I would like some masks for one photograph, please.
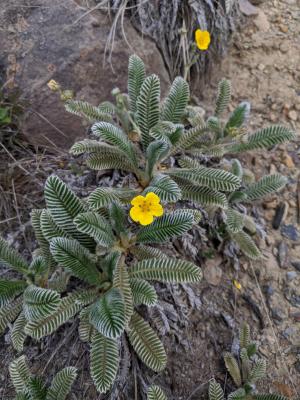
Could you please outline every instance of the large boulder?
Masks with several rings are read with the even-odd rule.
[[[102,101],[111,99],[111,91],[115,86],[125,91],[127,82],[127,67],[129,55],[134,52],[144,60],[149,72],[158,74],[162,82],[162,92],[166,91],[169,80],[161,55],[153,42],[137,33],[128,20],[124,21],[126,39],[117,31],[114,40],[113,53],[110,63],[104,60],[105,49],[112,22],[107,13],[95,11],[82,17],[86,11],[72,0],[54,0],[44,5],[23,7],[18,5],[18,0],[4,0],[4,11],[0,17],[1,26],[6,29],[0,31],[0,67],[6,71],[7,86],[18,86],[29,104],[29,110],[25,112],[23,127],[24,133],[33,144],[67,149],[78,137],[85,135],[81,119],[67,113],[57,95],[48,90],[47,83],[51,78],[57,80],[64,89],[73,89],[79,99],[87,100],[96,105]]]

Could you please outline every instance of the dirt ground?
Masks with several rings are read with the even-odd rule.
[[[145,379],[161,384],[172,400],[194,400],[206,397],[207,383],[214,375],[229,392],[233,387],[225,372],[222,353],[231,349],[232,342],[236,339],[239,325],[244,319],[250,324],[254,337],[259,343],[260,355],[268,360],[268,374],[262,385],[263,390],[277,391],[292,398],[299,396],[300,373],[300,204],[299,159],[300,139],[286,145],[281,145],[267,152],[255,152],[241,157],[242,161],[259,177],[266,173],[279,172],[289,177],[289,182],[284,191],[252,206],[252,212],[267,234],[258,240],[265,258],[260,262],[252,263],[241,257],[238,265],[231,265],[230,260],[218,255],[212,260],[198,259],[204,271],[204,281],[187,292],[180,286],[166,289],[160,288],[162,306],[168,308],[169,326],[160,327],[168,355],[168,365],[166,371],[157,376],[146,375]],[[211,82],[203,92],[193,91],[208,114],[212,109],[218,80],[224,76],[232,81],[234,106],[243,100],[250,100],[252,107],[250,125],[252,130],[274,123],[289,125],[299,132],[300,124],[300,2],[296,0],[265,0],[259,6],[259,13],[246,19],[242,31],[235,34],[232,49],[220,67],[216,67],[212,74]],[[68,365],[75,365],[81,370],[70,399],[102,399],[110,397],[97,396],[90,380],[86,361],[87,347],[78,340],[74,334],[75,327],[72,323],[41,343],[28,342],[30,349],[26,351],[35,372],[46,372],[50,377],[56,369]],[[95,181],[95,176],[65,156],[40,155],[24,164],[25,169],[32,171],[26,179],[30,182],[30,174],[43,180],[48,174],[60,168],[60,175],[66,179],[75,174],[74,185],[83,196]],[[12,399],[11,385],[8,379],[7,364],[15,355],[11,349],[8,335],[0,339],[0,399]],[[26,203],[21,208],[14,205],[10,211],[14,219],[12,226],[16,231],[9,236],[12,242],[24,242],[24,235],[30,243],[30,231],[26,222]],[[279,229],[273,229],[272,225],[277,208],[281,203],[285,203],[287,211]],[[26,174],[21,170],[14,183],[21,185]],[[233,278],[242,284],[239,291],[233,284]],[[40,193],[40,188],[34,184],[32,193]],[[22,232],[16,228],[21,222],[23,226]],[[200,245],[204,248],[210,244],[202,241]],[[56,352],[52,358],[51,353],[56,346]],[[29,194],[28,205],[33,200]],[[34,163],[36,169],[28,167]],[[197,246],[194,239],[191,244]],[[120,393],[117,398],[123,398]]]

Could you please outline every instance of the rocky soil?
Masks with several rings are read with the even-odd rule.
[[[266,173],[280,172],[290,178],[287,187],[280,193],[252,206],[252,214],[268,233],[258,240],[265,258],[260,262],[252,263],[241,257],[239,268],[232,266],[230,260],[216,254],[214,259],[200,259],[204,274],[204,281],[187,292],[182,287],[168,288],[170,295],[161,288],[161,306],[168,310],[169,325],[160,327],[168,353],[168,368],[162,375],[149,377],[151,381],[159,383],[166,389],[170,399],[195,400],[206,396],[207,383],[214,375],[230,392],[232,383],[227,378],[222,360],[222,352],[231,348],[241,321],[246,320],[251,325],[254,336],[260,345],[260,355],[268,360],[268,375],[263,385],[263,390],[278,391],[289,397],[299,396],[300,373],[300,179],[299,173],[300,139],[288,145],[280,145],[268,152],[257,152],[241,156],[241,161],[259,177]],[[194,93],[205,110],[211,111],[218,80],[224,76],[232,81],[234,105],[245,99],[253,103],[250,124],[252,130],[274,123],[281,123],[289,125],[299,132],[300,118],[300,2],[296,0],[265,0],[245,19],[242,31],[234,36],[232,49],[223,63],[212,71],[211,81],[204,91],[194,87]],[[98,399],[88,376],[86,360],[87,348],[74,337],[74,325],[70,324],[40,344],[32,343],[27,354],[35,370],[49,375],[68,363],[82,368],[71,399]],[[22,163],[29,175],[14,165],[13,171],[19,170],[19,183],[26,176],[37,194],[41,192],[36,180],[41,181],[54,170],[70,182],[82,195],[91,190],[96,178],[64,155],[42,155],[34,160],[27,159],[27,164]],[[6,370],[8,361],[15,356],[10,348],[8,335],[0,343],[0,399],[12,399],[12,393]],[[19,222],[26,220],[24,216],[13,224],[16,234],[9,236],[13,242],[22,244],[24,235],[30,243],[31,235],[25,225],[21,234],[17,228]],[[36,199],[20,184],[20,194],[27,194],[28,205],[13,208],[12,213],[18,211],[25,214],[30,202],[38,207],[40,199]],[[233,283],[233,278],[240,282],[241,288],[237,289]],[[51,354],[58,343],[62,344],[51,359]],[[66,83],[70,85],[75,82],[76,73]],[[126,64],[124,55],[122,68],[124,73]],[[91,76],[88,88],[94,88]],[[161,71],[150,64],[151,70]],[[48,77],[57,77],[52,71]],[[98,98],[95,91],[92,98]],[[31,91],[29,86],[23,90]],[[64,80],[65,75],[58,75]]]

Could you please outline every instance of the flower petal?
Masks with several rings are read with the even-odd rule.
[[[133,221],[138,222],[139,222],[142,217],[143,214],[141,210],[138,206],[135,206],[130,209],[130,217],[131,217]]]
[[[148,213],[141,213],[140,219],[139,220],[140,224],[144,226],[147,225],[151,224],[153,222],[153,218],[154,219],[152,214],[147,212]]]
[[[144,203],[145,199],[143,196],[139,195],[135,197],[131,200],[131,205],[136,206],[137,206]]]
[[[147,192],[146,199],[147,203],[148,201],[152,203],[153,204],[158,204],[160,201],[159,195],[158,197],[154,192],[149,192],[148,194]]]
[[[154,216],[158,217],[162,216],[164,211],[162,206],[160,204],[156,204],[152,206],[151,207],[151,212]]]
[[[207,50],[211,41],[210,34],[208,31],[203,31],[199,29],[197,29],[195,33],[195,39],[197,46],[200,50]]]

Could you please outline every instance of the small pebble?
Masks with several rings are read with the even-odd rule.
[[[295,279],[297,276],[297,272],[293,271],[288,271],[286,275],[287,281],[291,281]]]
[[[288,115],[289,119],[293,121],[297,121],[298,117],[297,111],[295,110],[290,110],[288,113]]]
[[[300,261],[292,261],[291,264],[296,270],[300,272]]]
[[[297,229],[294,225],[290,224],[288,225],[282,225],[281,230],[281,234],[285,237],[293,241],[297,241],[299,238],[299,233]]]
[[[289,266],[287,265],[288,257],[288,248],[285,242],[281,242],[278,247],[278,252],[277,256],[279,265],[281,268],[285,269]]]
[[[288,214],[289,206],[287,202],[282,202],[277,206],[273,220],[272,225],[274,229],[278,229],[280,226],[282,222],[284,222],[287,215]]]

